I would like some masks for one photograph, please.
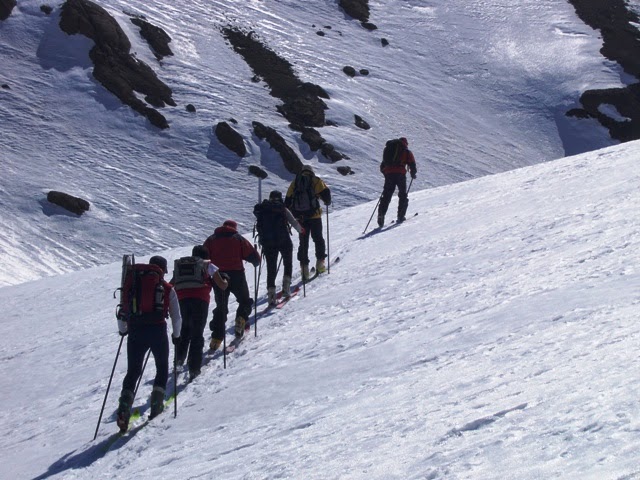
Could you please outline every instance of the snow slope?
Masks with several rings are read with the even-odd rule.
[[[88,53],[93,43],[82,36],[68,37],[58,29],[59,4],[49,17],[40,11],[41,0],[21,0],[11,16],[0,24],[0,81],[11,89],[0,89],[0,147],[3,167],[0,182],[0,253],[0,285],[9,285],[118,260],[123,252],[133,250],[146,254],[202,241],[226,217],[236,218],[248,229],[253,222],[251,205],[257,200],[256,181],[246,173],[248,165],[260,164],[270,172],[264,190],[285,189],[292,177],[283,170],[268,145],[252,135],[251,122],[257,120],[277,129],[306,162],[311,163],[332,188],[337,210],[377,198],[383,185],[377,166],[386,139],[406,135],[418,160],[420,173],[414,191],[501,172],[612,144],[607,133],[593,122],[566,118],[563,113],[574,106],[584,89],[614,87],[631,80],[622,76],[618,66],[601,58],[599,33],[582,24],[568,2],[553,0],[432,0],[394,0],[371,3],[371,19],[380,29],[370,33],[339,10],[335,1],[192,0],[188,2],[160,0],[100,0],[128,34],[138,58],[150,64],[173,91],[178,107],[162,109],[172,128],[160,132],[119,102],[92,78]],[[218,29],[226,25],[252,29],[269,47],[292,63],[301,80],[319,84],[329,92],[327,117],[339,126],[321,128],[322,136],[351,158],[337,164],[351,166],[356,174],[345,178],[307,146],[275,111],[276,102],[262,83],[252,83],[252,72],[224,41]],[[141,15],[170,33],[174,55],[158,63],[128,18],[128,13]],[[216,122],[235,118],[251,154],[240,160],[221,146],[211,132]],[[81,218],[72,217],[45,201],[48,190],[59,190],[88,199],[93,207]],[[345,65],[369,69],[371,75],[349,78],[341,72]],[[373,126],[368,132],[353,126],[356,113]],[[198,108],[195,116],[184,109],[189,102]],[[381,47],[383,36],[391,45]]]
[[[403,224],[363,235],[362,231],[375,202],[337,211],[331,218],[331,252],[342,259],[283,309],[259,320],[258,338],[251,336],[223,370],[221,358],[210,360],[199,378],[180,392],[178,418],[167,413],[105,452],[105,443],[116,429],[113,416],[126,363],[120,358],[97,441],[91,442],[118,342],[111,294],[120,279],[117,263],[0,289],[2,354],[0,376],[9,380],[2,389],[0,419],[6,433],[0,440],[0,458],[6,478],[273,479],[631,479],[640,479],[640,409],[638,401],[640,282],[640,203],[637,192],[639,141],[444,187],[410,193],[410,213],[419,212]],[[146,406],[153,368],[149,365],[135,405]],[[187,247],[165,252],[170,259],[187,252]]]

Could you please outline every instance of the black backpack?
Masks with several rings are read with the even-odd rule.
[[[261,203],[254,206],[254,214],[257,220],[256,225],[260,245],[265,246],[275,246],[287,241],[289,238],[290,233],[284,205],[281,201],[273,201],[265,200]]]
[[[305,217],[313,215],[320,207],[319,203],[314,190],[313,182],[314,176],[310,175],[298,174],[295,180],[294,189],[292,200],[292,209],[296,215]]]
[[[403,144],[400,139],[394,139],[387,141],[383,153],[382,167],[391,166],[401,166],[401,154],[405,148]]]

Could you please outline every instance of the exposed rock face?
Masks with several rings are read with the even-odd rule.
[[[337,171],[344,176],[356,174],[355,173],[349,166],[339,166],[341,167],[337,167]]]
[[[259,122],[255,121],[253,122],[254,132],[258,138],[265,140],[269,143],[271,147],[279,153],[283,160],[284,166],[290,173],[297,174],[301,171],[303,165],[300,159],[294,151],[287,145],[285,141],[273,128],[265,126]]]
[[[255,79],[265,81],[269,87],[271,95],[283,101],[283,103],[277,107],[279,112],[293,124],[301,126],[320,127],[325,125],[325,111],[327,107],[322,98],[329,98],[325,91],[317,85],[302,82],[294,73],[291,63],[280,57],[257,40],[253,32],[245,33],[235,28],[226,27],[221,30],[225,37],[231,44],[234,50],[243,57],[255,74]]]
[[[368,22],[370,13],[369,9],[368,0],[339,0],[339,6],[350,16],[362,22]]]
[[[78,215],[82,215],[86,211],[90,210],[90,205],[88,201],[59,191],[50,191],[47,196],[47,200],[52,203],[62,207],[71,212]]]
[[[16,5],[17,4],[16,0],[0,0],[0,20],[6,20],[10,15],[13,9]]]
[[[593,0],[569,0],[582,20],[592,28],[600,30],[603,41],[601,52],[605,57],[619,63],[625,71],[640,80],[640,32],[630,23],[640,23],[638,16],[628,8],[624,0],[607,0],[606,2]],[[593,117],[609,130],[611,137],[620,141],[640,140],[640,84],[637,83],[624,88],[595,90],[587,90],[580,99],[583,108],[570,110],[567,115],[582,118]],[[602,106],[612,105],[620,115],[614,118],[602,112]]]
[[[358,115],[354,115],[355,123],[356,126],[364,130],[368,130],[371,128],[369,124],[363,119]]]
[[[114,18],[110,16],[106,10],[88,0],[68,0],[61,9],[60,28],[69,35],[82,34],[94,40],[95,44],[89,55],[95,66],[93,73],[94,77],[123,102],[149,119],[152,124],[162,129],[170,127],[165,117],[136,97],[135,92],[144,94],[146,103],[159,108],[168,105],[175,106],[170,88],[158,79],[154,71],[146,64],[138,60],[130,53],[131,45],[129,40]]]
[[[169,46],[171,39],[169,35],[161,28],[153,25],[145,20],[137,17],[130,19],[132,23],[140,28],[141,35],[149,44],[155,54],[156,58],[161,59],[164,57],[173,55],[172,51]]]
[[[246,156],[247,152],[245,143],[241,135],[226,122],[221,122],[216,125],[215,132],[217,139],[230,150],[236,153],[240,157]]]

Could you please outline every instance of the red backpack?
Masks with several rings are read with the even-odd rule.
[[[124,264],[123,270],[120,305],[119,303],[116,316],[121,320],[137,323],[164,323],[168,315],[169,305],[169,292],[172,286],[163,280],[163,270],[156,265],[144,264]]]

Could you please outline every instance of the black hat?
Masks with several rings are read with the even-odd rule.
[[[149,261],[149,264],[158,266],[162,269],[164,273],[168,273],[167,265],[167,261],[164,257],[160,256],[152,256]]]
[[[269,200],[278,200],[282,201],[282,194],[280,191],[276,190],[272,191],[271,191],[269,196]]]
[[[192,256],[207,260],[209,259],[209,254],[208,250],[205,246],[201,245],[197,245],[193,247],[192,252]]]

